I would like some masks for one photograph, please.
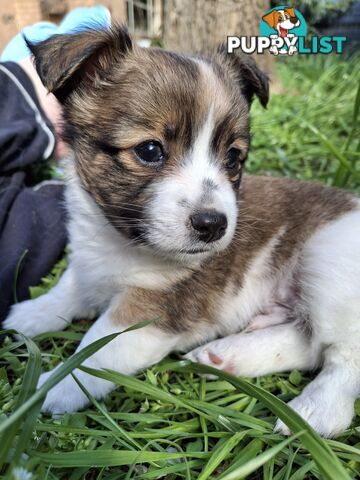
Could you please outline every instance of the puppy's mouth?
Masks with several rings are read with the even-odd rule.
[[[183,250],[183,253],[192,255],[196,254],[209,252],[211,250],[208,248],[192,248],[194,249],[189,249]]]
[[[280,32],[280,36],[282,37],[286,37],[288,32],[288,30],[280,26],[279,25]]]
[[[179,248],[162,248],[157,245],[152,244],[151,241],[147,242],[142,241],[138,243],[138,244],[151,249],[155,249],[156,253],[167,257],[171,256],[176,258],[188,255],[193,256],[201,254],[205,254],[213,252],[213,248],[209,247],[208,248],[204,247],[182,248],[184,247],[179,246]]]

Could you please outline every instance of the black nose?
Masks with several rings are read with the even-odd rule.
[[[192,226],[197,232],[199,236],[199,239],[207,243],[209,243],[217,240],[224,236],[227,226],[227,220],[226,216],[222,213],[213,210],[207,211],[202,211],[192,215],[190,218]]]
[[[295,25],[298,21],[298,18],[296,17],[291,17],[290,19],[291,23]]]

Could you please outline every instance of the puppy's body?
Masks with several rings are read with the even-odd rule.
[[[360,339],[360,203],[350,194],[312,184],[262,177],[246,177],[239,183],[249,143],[248,106],[255,93],[265,105],[267,97],[266,80],[254,65],[219,53],[211,60],[179,56],[156,50],[135,50],[123,30],[117,36],[100,34],[101,43],[93,32],[72,36],[69,58],[64,60],[60,77],[56,69],[56,51],[68,38],[53,39],[35,48],[39,71],[46,85],[64,102],[69,139],[75,155],[70,167],[67,198],[71,255],[69,266],[56,287],[45,296],[15,306],[5,325],[31,335],[62,328],[74,318],[100,316],[87,333],[78,349],[109,333],[120,331],[143,320],[154,319],[153,325],[121,335],[84,363],[95,368],[111,368],[130,375],[160,360],[172,350],[184,350],[211,341],[189,353],[188,357],[247,377],[297,368],[308,369],[323,365],[321,373],[292,404],[322,435],[335,435],[350,424],[360,386],[360,356],[357,345]],[[70,376],[49,392],[43,409],[56,413],[81,409],[88,400]],[[75,374],[94,397],[102,397],[114,386],[78,370]],[[80,54],[85,43],[87,53]]]

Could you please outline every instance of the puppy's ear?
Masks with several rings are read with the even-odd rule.
[[[286,8],[285,7],[284,12],[289,14],[291,18],[292,17],[296,17],[295,11],[294,8]]]
[[[278,15],[278,12],[275,10],[263,16],[262,19],[263,20],[272,28],[274,28],[277,23],[277,21],[276,19]]]
[[[70,94],[78,87],[93,83],[96,79],[105,77],[109,66],[115,61],[120,61],[125,54],[132,49],[132,43],[126,28],[118,26],[107,30],[88,29],[79,33],[59,35],[55,35],[44,41],[37,43],[26,42],[35,59],[35,65],[40,78],[47,89],[55,95],[60,102],[64,103]]]
[[[251,56],[235,52],[236,53],[227,53],[227,49],[225,44],[221,44],[217,50],[217,60],[230,74],[234,82],[237,82],[243,95],[244,95],[250,105],[255,94],[258,97],[262,106],[266,108],[269,98],[269,78],[257,65]]]

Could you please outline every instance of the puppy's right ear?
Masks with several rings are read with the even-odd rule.
[[[125,27],[118,26],[107,30],[88,29],[79,33],[59,35],[55,35],[44,41],[35,44],[25,40],[35,59],[35,65],[39,76],[45,87],[57,97],[60,102],[64,103],[71,93],[80,87],[94,83],[96,79],[105,77],[110,65],[121,60],[132,47],[132,42]]]
[[[241,92],[249,104],[250,105],[255,94],[259,99],[261,104],[265,109],[269,99],[269,78],[257,65],[253,58],[248,55],[235,53],[228,54],[226,44],[220,44],[213,56],[217,63],[223,66],[239,87]]]

